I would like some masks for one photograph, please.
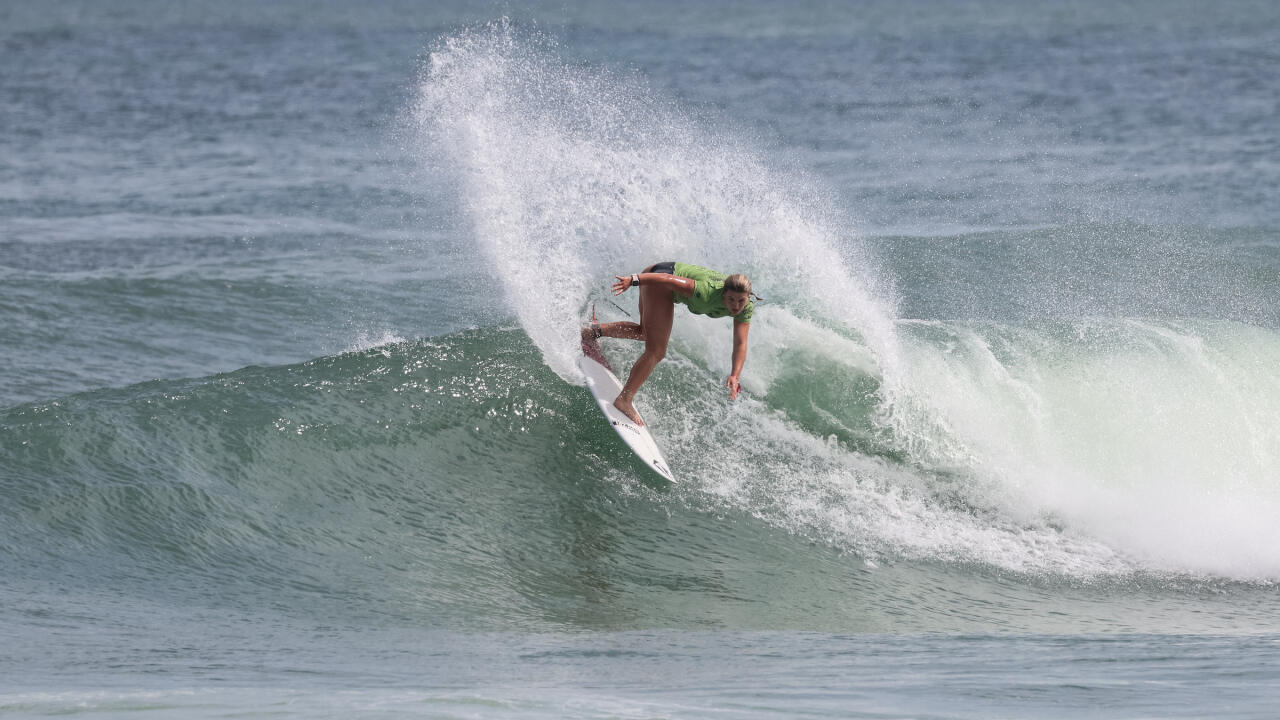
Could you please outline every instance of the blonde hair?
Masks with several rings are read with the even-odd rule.
[[[752,289],[750,280],[744,274],[733,274],[725,278],[723,286],[725,291],[738,292],[742,292],[752,296]]]

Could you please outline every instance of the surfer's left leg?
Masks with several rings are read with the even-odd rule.
[[[659,362],[664,358],[673,323],[674,311],[674,302],[671,291],[658,287],[646,286],[641,288],[640,309],[643,326],[632,323],[612,323],[613,326],[634,326],[634,330],[630,327],[612,327],[609,333],[602,324],[601,330],[611,337],[631,337],[630,332],[636,332],[642,336],[645,342],[645,349],[634,365],[623,388],[614,402],[614,406],[638,424],[644,424],[634,406],[635,394]]]

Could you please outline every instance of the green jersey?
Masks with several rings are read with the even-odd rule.
[[[686,305],[691,312],[715,318],[725,317],[730,314],[723,301],[725,275],[703,267],[679,262],[674,262],[674,275],[694,280],[695,286],[692,295],[686,297],[679,293],[673,293],[675,301]],[[745,307],[734,319],[736,323],[749,323],[753,313],[754,305],[750,297]]]

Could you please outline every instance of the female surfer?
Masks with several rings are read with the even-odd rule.
[[[633,367],[623,388],[613,405],[639,425],[644,425],[633,405],[635,394],[664,356],[672,328],[675,303],[685,304],[690,312],[715,318],[730,316],[734,317],[733,332],[732,368],[725,384],[734,400],[741,390],[739,379],[746,357],[749,324],[754,309],[749,278],[740,274],[727,276],[706,268],[678,262],[663,262],[648,267],[643,272],[619,277],[611,288],[616,296],[633,286],[640,286],[640,323],[624,321],[593,325],[583,333],[591,337],[607,337],[645,341],[645,349]]]

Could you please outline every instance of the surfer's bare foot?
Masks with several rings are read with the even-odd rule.
[[[614,407],[624,414],[639,426],[644,426],[644,423],[639,414],[635,409],[632,402],[622,397],[618,397],[614,402]]]

